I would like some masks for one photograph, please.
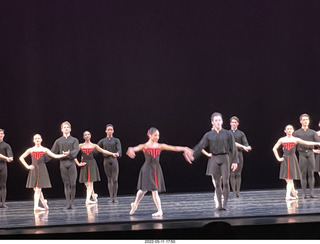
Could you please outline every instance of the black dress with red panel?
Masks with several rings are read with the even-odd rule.
[[[296,156],[296,143],[290,142],[286,142],[288,143],[282,143],[283,149],[283,153],[284,161],[281,162],[280,167],[280,171],[279,178],[282,179],[290,179],[299,180],[301,177],[301,173],[300,168],[297,157]]]
[[[45,162],[45,158],[46,153],[42,151],[35,151],[31,153],[32,164],[35,168],[33,170],[29,170],[29,172],[26,184],[26,188],[33,188],[37,187],[42,188],[51,188],[51,184],[49,176]]]
[[[138,181],[137,188],[138,190],[147,191],[153,191],[158,190],[156,191],[162,192],[166,191],[164,179],[162,170],[159,162],[161,150],[160,148],[148,148],[144,150],[145,161],[140,171]]]
[[[94,148],[83,148],[85,147],[81,148],[82,155],[82,159],[81,161],[86,163],[86,165],[80,168],[79,181],[80,183],[91,182],[100,181],[100,175],[96,160],[95,161],[94,154]]]

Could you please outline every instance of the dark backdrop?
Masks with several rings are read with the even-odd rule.
[[[242,189],[284,188],[284,182],[278,178],[279,166],[272,153],[273,144],[283,135],[284,126],[289,123],[299,128],[299,115],[305,112],[311,115],[311,128],[318,130],[319,88],[320,64],[319,1],[259,1],[169,0],[87,1],[83,0],[45,1],[8,1],[1,1],[0,12],[1,27],[0,48],[1,111],[0,128],[4,128],[6,133],[5,139],[13,148],[15,160],[9,165],[8,190],[8,199],[32,199],[32,190],[24,188],[28,172],[17,159],[32,144],[32,135],[39,132],[43,137],[43,145],[50,148],[57,137],[61,136],[60,123],[68,119],[72,125],[72,134],[82,142],[82,133],[86,130],[92,131],[92,142],[97,142],[105,136],[105,125],[112,122],[115,126],[115,136],[121,139],[124,155],[120,159],[119,194],[135,194],[138,173],[144,159],[141,152],[134,161],[125,155],[126,147],[145,142],[147,129],[153,125],[160,130],[160,141],[173,145],[186,145],[192,148],[210,128],[210,115],[217,110],[224,115],[224,127],[230,129],[229,118],[234,115],[240,118],[240,129],[245,132],[253,149],[251,153],[246,153]],[[206,158],[202,157],[192,165],[188,164],[180,153],[163,152],[161,160],[168,192],[189,192],[212,191],[211,177],[205,176]],[[47,164],[53,188],[43,190],[47,197],[64,197],[58,161],[53,160]],[[97,158],[103,181],[94,184],[96,191],[103,196],[107,195],[106,179],[102,166],[102,157]],[[78,183],[77,196],[85,196],[85,187]]]

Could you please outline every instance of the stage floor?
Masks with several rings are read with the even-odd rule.
[[[300,238],[307,239],[320,238],[320,189],[316,188],[316,198],[299,199],[292,201],[285,201],[285,189],[279,190],[269,190],[243,191],[238,199],[231,192],[228,203],[228,211],[216,211],[214,205],[213,192],[198,193],[160,194],[164,216],[155,218],[151,214],[157,212],[150,193],[146,195],[141,202],[134,216],[129,215],[130,203],[134,201],[135,196],[118,196],[119,203],[108,203],[109,199],[105,197],[99,198],[98,205],[85,206],[85,199],[75,199],[75,209],[69,210],[65,209],[65,199],[48,199],[49,211],[34,213],[33,208],[33,201],[17,201],[7,202],[8,208],[0,209],[0,239],[36,238],[85,238],[128,239],[171,238],[175,239],[230,238],[277,238],[275,231],[270,226],[281,226],[287,230],[288,225],[301,224],[296,227],[300,232],[290,230],[291,236],[283,232],[283,238]],[[308,232],[301,232],[301,227],[309,228]],[[210,236],[203,236],[204,232]],[[258,233],[263,229],[264,233]]]

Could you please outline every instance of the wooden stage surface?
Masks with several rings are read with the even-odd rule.
[[[150,193],[146,194],[133,217],[129,215],[130,203],[134,201],[135,196],[118,196],[119,203],[108,203],[109,199],[105,197],[99,198],[98,205],[84,206],[85,199],[76,198],[75,209],[69,210],[65,209],[65,199],[48,199],[49,211],[34,213],[33,208],[33,201],[17,201],[7,202],[7,208],[0,208],[0,239],[125,239],[255,239],[320,239],[320,189],[316,188],[316,198],[299,199],[292,201],[285,201],[285,189],[243,191],[238,199],[231,192],[228,203],[228,211],[216,211],[214,205],[213,192],[193,193],[160,194],[164,216],[156,218],[152,218],[152,213],[157,212]]]

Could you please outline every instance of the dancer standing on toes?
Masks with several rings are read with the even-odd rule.
[[[7,188],[6,188],[8,172],[7,167],[7,162],[12,162],[13,160],[13,155],[12,150],[9,144],[3,141],[5,134],[3,129],[0,129],[0,208],[6,208],[6,202]]]
[[[135,201],[131,204],[131,208],[130,215],[133,215],[137,209],[139,204],[143,197],[148,191],[152,191],[152,197],[157,209],[156,213],[152,214],[153,217],[158,217],[163,215],[160,198],[158,192],[162,192],[165,191],[165,184],[163,175],[161,167],[159,161],[161,151],[163,150],[179,152],[184,152],[185,159],[190,163],[192,162],[186,157],[186,153],[191,154],[193,153],[191,149],[187,147],[175,146],[168,145],[166,144],[158,143],[159,137],[159,131],[153,127],[148,130],[147,134],[149,139],[146,143],[133,147],[129,147],[127,151],[127,155],[131,158],[135,158],[136,154],[135,153],[139,151],[143,151],[145,158],[145,162],[140,170],[137,187],[138,191],[136,195]]]
[[[77,171],[75,159],[77,157],[79,150],[79,141],[75,138],[70,135],[71,129],[71,125],[67,120],[61,124],[61,131],[63,134],[63,136],[57,139],[52,147],[51,151],[56,154],[60,153],[60,154],[64,151],[70,150],[70,154],[66,157],[60,160],[60,169],[61,177],[63,181],[64,185],[64,191],[67,203],[67,209],[71,209],[75,207],[73,205],[76,193],[76,189]]]
[[[110,201],[108,202],[114,203],[118,203],[117,197],[118,189],[118,185],[119,165],[118,160],[117,158],[122,156],[122,150],[121,143],[119,139],[113,136],[114,132],[114,127],[112,124],[108,124],[107,123],[105,132],[107,137],[102,139],[98,142],[98,146],[113,153],[117,156],[108,155],[104,154],[104,162],[103,162],[105,174],[106,174],[108,183],[108,189],[110,197]]]
[[[47,200],[45,200],[42,192],[42,188],[51,188],[51,184],[49,176],[45,162],[45,156],[46,154],[52,157],[57,159],[65,157],[69,154],[69,151],[59,155],[53,153],[48,149],[41,145],[42,138],[39,134],[35,134],[33,138],[33,143],[34,141],[35,146],[26,150],[20,157],[19,159],[26,168],[30,170],[28,176],[26,186],[28,188],[34,188],[34,211],[42,211],[50,209],[47,204]],[[24,159],[29,155],[31,155],[32,163],[30,166]],[[44,208],[39,207],[39,199],[40,200]]]
[[[297,158],[295,153],[296,151],[296,145],[299,144],[307,145],[311,146],[320,145],[320,142],[315,142],[305,141],[297,137],[293,136],[294,129],[292,125],[287,125],[284,131],[286,134],[286,136],[279,139],[273,148],[273,152],[277,160],[281,163],[280,167],[280,171],[279,178],[285,180],[287,184],[286,189],[286,200],[293,200],[298,198],[298,191],[295,189],[293,180],[297,180],[301,179],[301,173]],[[281,145],[283,148],[283,157],[279,157],[278,149]]]
[[[98,200],[97,199],[98,195],[94,191],[93,183],[96,181],[100,181],[100,175],[99,170],[93,153],[95,149],[96,150],[106,155],[110,155],[114,157],[118,157],[118,153],[112,153],[99,147],[98,145],[91,142],[91,133],[88,131],[84,131],[83,136],[85,142],[80,144],[79,148],[82,154],[81,158],[81,162],[83,167],[80,168],[79,181],[80,183],[84,183],[87,189],[86,200],[86,207],[90,204],[96,204]],[[92,202],[91,197],[93,200]]]
[[[210,131],[205,134],[199,143],[199,144],[194,147],[194,155],[188,155],[187,154],[188,158],[195,159],[199,157],[203,153],[203,149],[208,148],[208,153],[211,153],[213,155],[209,159],[207,166],[207,170],[206,174],[211,176],[213,184],[216,189],[216,194],[218,202],[217,210],[226,210],[229,192],[230,163],[231,160],[231,170],[236,170],[238,163],[237,151],[235,143],[234,138],[230,131],[226,130],[222,128],[223,121],[220,113],[214,112],[211,117],[211,122],[213,126],[213,130]],[[223,204],[222,201],[222,194],[223,196]]]

